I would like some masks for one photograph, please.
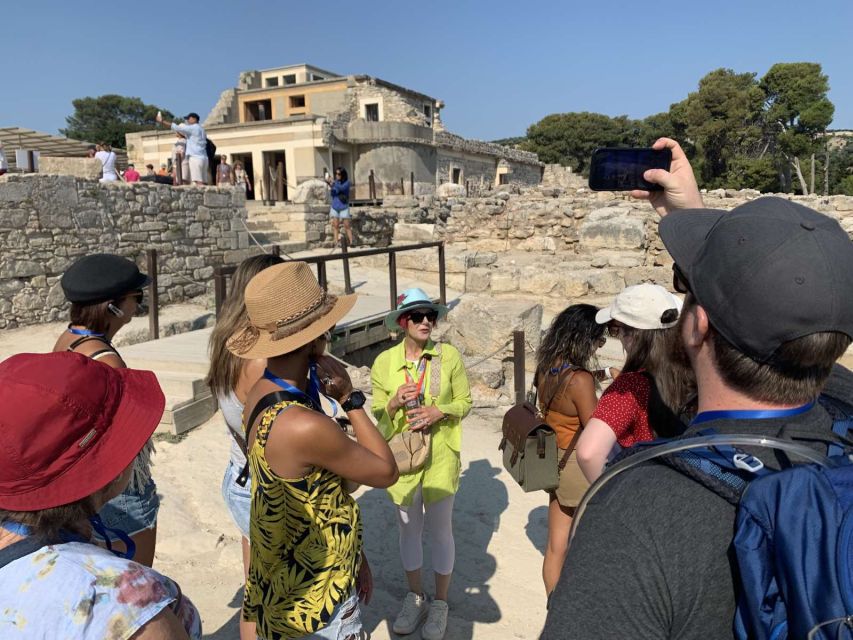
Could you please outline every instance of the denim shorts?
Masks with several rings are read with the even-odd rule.
[[[236,481],[242,470],[233,460],[229,462],[224,475],[221,488],[222,496],[234,523],[245,538],[249,540],[251,496],[251,476],[244,487],[239,486]]]
[[[362,640],[369,637],[367,633],[363,628],[360,613],[360,605],[357,595],[351,595],[348,599],[340,603],[333,612],[331,620],[323,629],[303,637],[303,640],[347,640],[351,639]]]
[[[350,209],[348,208],[338,211],[331,207],[329,216],[334,219],[350,219],[351,217]]]
[[[106,527],[123,531],[129,535],[133,536],[147,529],[153,528],[156,523],[160,502],[153,479],[150,479],[143,489],[141,493],[133,492],[128,488],[122,493],[105,504],[99,512],[101,519]],[[100,536],[94,534],[95,540],[103,540]]]

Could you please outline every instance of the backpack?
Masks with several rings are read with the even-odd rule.
[[[654,459],[675,468],[733,504],[738,509],[731,549],[737,564],[735,575],[737,602],[733,630],[737,640],[785,640],[789,638],[853,638],[853,463],[850,456],[842,455],[851,442],[845,437],[853,424],[853,406],[821,394],[819,402],[832,415],[835,439],[829,438],[828,457],[798,442],[754,435],[718,435],[710,428],[693,435],[666,441],[658,440],[635,448],[619,462],[609,467],[583,498],[573,525],[573,534],[589,500],[612,477],[636,465]],[[764,466],[760,459],[741,450],[740,445],[779,451],[784,462],[790,453],[809,461],[775,471]]]
[[[215,144],[210,138],[206,138],[206,155],[208,159],[212,168],[216,155],[216,150],[217,148]]]

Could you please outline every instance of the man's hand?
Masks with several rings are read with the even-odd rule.
[[[691,166],[683,150],[677,142],[669,138],[660,138],[653,145],[654,150],[671,149],[672,159],[670,171],[662,169],[651,169],[646,171],[643,177],[648,181],[662,186],[665,190],[652,192],[640,190],[631,191],[630,195],[635,198],[649,200],[652,205],[661,217],[676,209],[703,208],[704,206]]]
[[[445,418],[445,414],[439,410],[435,405],[423,406],[407,411],[406,415],[411,431],[419,431],[428,429],[434,424]]]

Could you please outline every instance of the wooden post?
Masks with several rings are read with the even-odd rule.
[[[174,182],[176,186],[183,184],[182,165],[182,155],[176,155],[176,162],[174,163],[175,177]]]
[[[348,241],[347,236],[344,230],[341,230],[341,243],[342,257],[345,285],[345,294],[352,294],[354,291],[351,284],[350,267],[348,256]]]
[[[401,177],[400,181],[401,187],[401,195],[405,195],[405,185],[404,178]]]
[[[390,309],[395,310],[397,306],[397,284],[396,261],[396,253],[392,251],[388,253],[389,259],[389,283],[390,305]]]
[[[376,187],[375,180],[374,171],[375,170],[371,169],[369,175],[369,197],[375,204],[376,198]]]
[[[445,247],[443,243],[438,248],[439,287],[440,289],[440,302],[442,305],[446,305],[446,285],[445,262]]]
[[[414,171],[410,172],[410,195],[414,196],[415,194],[414,181]]]
[[[148,289],[149,297],[149,339],[155,340],[159,338],[159,309],[158,286],[157,257],[157,253],[156,249],[149,249],[147,252],[147,269],[150,280]]]
[[[277,163],[276,170],[276,200],[279,202],[283,202],[285,200],[284,195],[284,165],[281,161]]]
[[[227,293],[227,286],[226,277],[222,272],[222,267],[216,267],[214,273],[214,287],[215,309],[215,313],[218,318]]]
[[[466,197],[469,197],[470,195],[470,181],[468,180],[466,180],[465,187],[466,193]]]
[[[525,336],[524,331],[517,330],[513,332],[513,356],[514,378],[515,400],[516,404],[520,404],[524,402],[526,393],[525,368]]]
[[[263,200],[265,205],[272,205],[272,197],[270,179],[270,173],[271,165],[265,165],[263,178],[264,194]]]

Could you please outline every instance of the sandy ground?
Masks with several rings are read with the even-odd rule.
[[[544,589],[541,579],[541,563],[546,537],[546,496],[542,493],[525,494],[502,469],[499,446],[500,419],[471,416],[464,421],[463,473],[455,504],[454,520],[457,560],[450,595],[450,613],[447,640],[536,638],[545,617]],[[219,640],[238,638],[237,624],[242,593],[241,538],[224,505],[220,489],[230,444],[220,413],[178,442],[159,441],[153,473],[162,499],[155,568],[177,580],[202,613],[206,639]],[[361,489],[358,499],[362,509],[365,543],[375,580],[374,598],[362,614],[372,638],[379,640],[395,637],[389,627],[407,590],[398,554],[396,521],[392,504],[383,490]]]

